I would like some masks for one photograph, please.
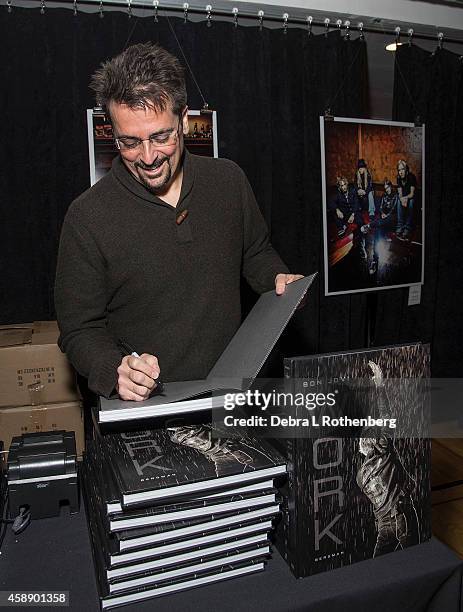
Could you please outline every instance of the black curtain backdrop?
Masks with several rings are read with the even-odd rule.
[[[180,18],[160,16],[157,24],[151,16],[129,19],[126,12],[106,12],[102,20],[98,14],[74,13],[65,9],[47,9],[43,16],[39,10],[14,8],[10,15],[5,10],[0,21],[2,108],[1,186],[3,222],[1,226],[2,260],[0,277],[2,294],[0,324],[54,318],[53,289],[57,249],[62,221],[70,202],[89,185],[87,131],[85,110],[95,104],[88,86],[90,76],[99,64],[135,42],[156,41],[182,59],[174,31],[210,107],[218,111],[219,155],[235,160],[247,173],[272,234],[272,242],[292,271],[305,274],[320,271],[320,279],[313,290],[307,308],[297,313],[282,350],[287,355],[361,347],[365,342],[366,295],[323,297],[323,267],[319,116],[329,107],[335,116],[368,117],[367,53],[363,40],[344,40],[339,32],[309,37],[304,29],[273,29],[239,26],[214,20],[211,28],[204,22],[184,24]],[[189,106],[198,109],[204,104],[190,76],[188,80]]]
[[[461,167],[463,156],[463,63],[458,56],[444,49],[431,53],[413,45],[400,47],[396,57],[394,92],[394,119],[414,122],[417,116],[425,125],[426,148],[425,213],[426,226],[425,239],[425,282],[420,305],[408,307],[408,290],[403,289],[379,293],[376,321],[376,345],[419,340],[432,343],[432,372],[434,377],[461,377],[463,362],[463,339],[462,320],[463,298],[463,196]]]

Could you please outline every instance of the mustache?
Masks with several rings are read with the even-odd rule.
[[[167,160],[168,160],[168,156],[163,158],[159,160],[156,160],[150,165],[145,164],[142,160],[134,162],[134,166],[140,168],[144,170],[154,170],[158,168]]]

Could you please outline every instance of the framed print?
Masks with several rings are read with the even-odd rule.
[[[321,143],[325,295],[370,291],[422,284],[424,280],[424,224],[425,220],[424,165],[425,128],[409,123],[320,117]]]

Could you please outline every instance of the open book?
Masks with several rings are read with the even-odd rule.
[[[242,391],[248,389],[259,372],[286,326],[317,275],[313,274],[288,285],[284,294],[278,297],[274,290],[262,294],[210,372],[207,378],[202,380],[165,383],[163,392],[141,402],[100,398],[99,403],[98,419],[100,423],[123,421],[195,412],[223,406],[224,392]]]

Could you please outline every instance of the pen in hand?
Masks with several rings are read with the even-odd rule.
[[[118,343],[119,347],[125,352],[130,354],[132,356],[139,358],[141,358],[137,351],[136,351],[128,344],[119,338]],[[159,377],[155,380],[156,386],[154,390],[157,392],[162,393],[164,389],[164,385]]]

